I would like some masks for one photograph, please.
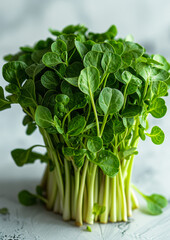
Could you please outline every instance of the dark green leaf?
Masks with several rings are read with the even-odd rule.
[[[130,118],[135,116],[141,113],[142,109],[142,107],[137,105],[127,105],[125,109],[125,111],[124,109],[121,115],[126,118]]]
[[[100,107],[106,115],[107,115],[119,112],[123,105],[124,99],[123,95],[120,91],[116,89],[112,89],[108,87],[105,87],[101,92],[99,96],[99,103]]]
[[[63,62],[58,54],[51,52],[47,52],[49,53],[44,54],[42,60],[43,63],[48,67],[53,67],[58,65],[59,64],[63,63]]]
[[[68,129],[67,134],[71,136],[76,136],[80,134],[83,130],[86,124],[85,118],[83,116],[79,115],[78,115],[72,119],[69,123],[68,125]]]
[[[33,106],[33,107],[37,105],[36,101],[35,90],[35,85],[33,80],[31,79],[30,79],[26,81],[21,89],[21,94],[18,100],[22,107],[26,107]]]
[[[103,146],[103,142],[102,139],[96,136],[92,137],[90,137],[87,142],[87,147],[89,151],[94,153],[99,151],[101,150]]]
[[[56,54],[60,55],[65,51],[67,51],[67,47],[66,43],[62,40],[61,39],[57,39],[53,44],[52,42],[51,48],[52,52],[56,53]]]
[[[29,206],[36,204],[37,200],[36,196],[32,194],[26,190],[21,190],[23,191],[19,192],[18,197],[19,201],[22,205]]]
[[[41,77],[41,82],[44,87],[48,89],[53,89],[55,90],[59,83],[59,81],[58,77],[55,72],[51,71],[46,71]]]
[[[118,173],[119,169],[119,161],[116,155],[115,155],[111,152],[106,150],[102,150],[101,152],[100,150],[98,157],[98,161],[96,163],[102,170],[104,174],[108,175],[109,177],[113,177]]]
[[[5,99],[4,94],[3,88],[0,86],[0,111],[4,110],[8,108],[10,108],[10,102]]]
[[[2,69],[2,72],[4,79],[8,82],[15,84],[20,87],[21,85],[27,77],[27,75],[25,71],[25,70],[27,66],[24,62],[18,61],[12,61],[14,62],[10,62],[5,64],[4,65]]]

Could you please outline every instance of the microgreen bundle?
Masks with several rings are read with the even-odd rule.
[[[63,215],[64,220],[74,219],[77,225],[82,225],[83,221],[92,224],[95,220],[102,223],[122,221],[127,221],[133,209],[139,206],[131,184],[131,178],[134,156],[138,154],[137,147],[139,139],[145,140],[146,136],[155,144],[161,144],[164,140],[164,133],[158,126],[154,126],[149,133],[147,118],[149,114],[156,118],[161,118],[166,114],[167,108],[163,97],[168,95],[169,73],[170,65],[162,55],[148,55],[142,46],[127,39],[115,39],[117,32],[116,26],[111,26],[105,33],[97,33],[87,32],[87,28],[81,25],[69,25],[61,31],[50,30],[56,39],[39,40],[33,47],[21,47],[20,52],[15,55],[9,55],[4,58],[7,62],[3,67],[3,77],[9,84],[4,88],[10,94],[5,99],[3,88],[0,86],[0,110],[10,108],[11,104],[18,104],[22,107],[24,114],[23,125],[27,127],[26,132],[29,136],[38,128],[43,138],[47,152],[44,155],[33,150],[40,145],[35,145],[27,149],[16,149],[12,151],[12,157],[18,166],[33,163],[38,159],[47,165],[41,184],[36,190],[37,194],[32,194],[25,190],[19,193],[19,201],[26,206],[34,204],[39,199],[45,203],[47,208]],[[163,196],[156,194],[146,196],[133,186],[144,198],[147,202],[148,208],[151,214],[160,214],[168,202]]]

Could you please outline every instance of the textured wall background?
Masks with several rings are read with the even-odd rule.
[[[18,50],[19,46],[30,44],[30,45],[41,38],[45,38],[50,35],[48,32],[49,27],[61,30],[65,25],[81,23],[87,25],[90,30],[102,32],[106,30],[111,24],[115,24],[118,28],[119,36],[123,37],[130,33],[134,36],[135,41],[143,45],[151,53],[158,53],[164,55],[170,60],[170,0],[144,0],[140,1],[134,0],[120,0],[118,1],[108,0],[37,0],[0,0],[0,70],[4,62],[2,58],[5,54],[14,53]],[[28,147],[31,145],[42,142],[38,132],[29,137],[24,134],[25,130],[21,123],[23,114],[19,107],[13,105],[12,109],[0,113],[0,195],[9,196],[16,200],[16,194],[23,185],[23,179],[25,182],[25,188],[33,189],[32,182],[37,182],[43,169],[38,162],[33,166],[26,166],[21,169],[15,166],[10,156],[10,152],[13,148],[24,147]],[[147,141],[140,144],[139,149],[140,153],[136,159],[134,178],[137,184],[142,186],[143,181],[148,182],[145,187],[145,191],[154,191],[158,190],[170,198],[170,193],[167,185],[170,166],[170,150],[169,146],[170,140],[170,110],[166,116],[163,120],[155,120],[151,119],[151,125],[157,124],[166,132],[166,139],[162,146],[154,146],[149,139]],[[0,85],[4,86],[5,84],[0,74]],[[170,109],[170,98],[167,98],[167,104]]]

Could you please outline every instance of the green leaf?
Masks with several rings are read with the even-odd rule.
[[[105,74],[117,72],[121,65],[121,60],[120,56],[111,52],[105,52],[103,55],[101,63],[103,69],[105,73]]]
[[[103,43],[97,43],[92,46],[92,51],[100,52],[104,52],[103,53],[107,51],[114,53],[114,49],[113,49],[112,45],[108,44],[110,43],[105,42]]]
[[[120,134],[124,132],[125,131],[125,127],[123,123],[123,120],[121,119],[114,119],[112,123],[113,127],[114,134]]]
[[[64,94],[58,94],[55,99],[57,103],[58,102],[61,103],[65,106],[69,103],[69,99],[70,100],[68,96]]]
[[[78,87],[78,77],[73,77],[69,78],[64,78],[68,83],[76,87]]]
[[[63,40],[66,44],[67,46],[67,50],[68,52],[73,49],[75,45],[74,40],[75,42],[75,37],[77,37],[73,34],[61,34],[63,35],[59,35],[58,38],[59,39]]]
[[[157,68],[152,66],[145,63],[138,63],[137,65],[136,63],[135,69],[136,67],[136,72],[145,79],[146,82],[148,78],[149,79],[152,81],[164,81],[168,79],[169,77],[169,73],[166,71],[160,68]]]
[[[124,50],[122,55],[123,65],[124,68],[130,66],[132,62],[133,59],[138,58],[143,55],[144,51],[144,48],[138,44],[133,42],[127,41],[126,41],[122,44],[124,44]]]
[[[63,155],[68,156],[74,156],[74,148],[70,147],[63,147],[62,149]]]
[[[37,129],[36,124],[37,123],[31,122],[30,123],[29,122],[27,126],[26,133],[28,135],[30,135]]]
[[[149,108],[149,111],[148,111],[153,117],[158,118],[163,118],[161,117],[165,116],[166,112],[167,112],[167,108],[165,104],[165,100],[161,98],[156,98],[152,103]]]
[[[124,71],[122,74],[122,78],[123,80],[126,84],[126,94],[129,95],[130,95],[136,92],[139,87],[141,87],[142,83],[142,81],[138,78],[129,72],[128,71]]]
[[[88,67],[87,67],[81,71],[78,81],[78,86],[82,92],[90,96],[90,95],[96,91],[98,87],[100,82],[99,73],[98,69],[92,66]]]
[[[153,93],[157,96],[155,97],[162,97],[166,95],[168,90],[168,86],[165,82],[159,81],[154,81],[152,85],[152,89]]]
[[[46,128],[47,128],[53,125],[53,122],[52,115],[49,109],[45,107],[39,105],[36,110],[35,113],[35,121],[39,127]]]
[[[96,163],[102,170],[104,174],[108,175],[109,177],[113,177],[118,173],[119,169],[119,161],[116,155],[115,155],[111,152],[107,150],[101,150],[98,155],[98,161]]]
[[[130,156],[135,154],[135,155],[139,153],[137,152],[135,147],[131,147],[133,148],[130,148],[120,152],[123,158],[128,159],[129,159]]]
[[[20,89],[16,84],[10,83],[12,84],[7,85],[5,88],[6,91],[10,93],[20,95]]]
[[[72,119],[71,120],[68,125],[68,129],[67,134],[71,136],[76,136],[80,134],[83,130],[86,124],[86,122],[85,117],[81,116],[82,115],[78,115]]]
[[[93,207],[93,211],[92,212],[95,216],[99,216],[103,213],[105,212],[106,208],[107,207],[97,204],[99,203],[94,203]]]
[[[101,150],[103,146],[103,142],[102,139],[96,136],[92,137],[90,137],[87,142],[87,147],[89,151],[94,153],[99,151]]]
[[[83,62],[83,63],[85,67],[92,66],[96,67],[102,75],[103,71],[101,66],[101,62],[103,54],[103,53],[95,51],[89,51],[85,56]]]
[[[87,226],[86,229],[86,231],[91,232],[92,232],[92,230],[90,226]]]
[[[64,132],[63,128],[62,128],[60,119],[55,115],[54,118],[54,125],[56,128],[58,132],[58,133],[63,134]]]
[[[36,159],[37,161],[38,159],[42,161],[42,162],[46,162],[47,161],[47,157],[46,156],[33,151],[32,150],[33,148],[37,146],[38,145],[35,145],[30,148],[28,149],[14,149],[11,153],[12,157],[16,164],[16,165],[20,167],[24,165],[25,164],[27,164],[34,163]]]
[[[37,201],[37,200],[36,196],[26,190],[21,190],[23,191],[19,192],[18,197],[19,201],[22,205],[27,206],[35,205]]]
[[[60,55],[65,51],[67,51],[67,47],[66,43],[62,40],[61,39],[57,39],[53,44],[52,42],[51,48],[52,52],[56,53],[56,54]]]
[[[45,67],[45,65],[41,63],[39,64],[33,64],[29,66],[25,69],[25,71],[29,77],[33,78],[34,79]]]
[[[79,53],[81,58],[83,59],[86,54],[88,51],[88,50],[84,43],[81,42],[76,40],[75,43],[76,48]]]
[[[41,82],[44,87],[48,89],[52,89],[56,90],[57,85],[58,87],[59,81],[58,77],[55,72],[51,71],[46,71],[41,77]]]
[[[123,95],[120,91],[116,89],[112,89],[108,87],[105,87],[101,92],[99,96],[99,103],[100,107],[106,115],[113,114],[119,112],[123,105],[124,99]]]
[[[20,87],[21,85],[27,77],[27,75],[25,71],[25,70],[27,66],[24,62],[17,61],[14,61],[7,63],[3,65],[2,72],[4,78],[7,82],[15,84]]]
[[[137,105],[127,105],[125,109],[123,111],[121,115],[123,116],[121,117],[129,118],[134,117],[141,113],[142,111],[142,107]]]
[[[166,207],[168,203],[167,199],[161,195],[157,194],[153,194],[149,196],[147,196],[145,195],[144,197],[147,202],[147,206],[150,214],[154,215],[158,215],[162,213],[162,208]]]
[[[121,55],[123,53],[124,49],[123,43],[121,42],[119,42],[115,40],[108,41],[109,45],[110,43],[114,49],[115,53],[119,55]]]
[[[5,99],[4,94],[3,88],[0,86],[0,111],[4,110],[11,107],[10,102]]]
[[[5,215],[9,214],[9,212],[7,208],[1,208],[0,210],[0,214]]]
[[[84,67],[82,63],[77,61],[78,62],[75,62],[71,64],[66,68],[66,72],[65,75],[66,73],[66,78],[73,78],[77,77],[78,78],[80,74],[81,71]]]
[[[164,133],[158,126],[154,126],[152,129],[150,134],[147,133],[146,135],[150,137],[151,137],[152,142],[157,145],[159,145],[163,143],[165,137]]]
[[[28,79],[24,84],[22,88],[21,89],[21,94],[18,100],[18,101],[21,105],[23,107],[28,107],[33,106],[33,107],[37,105],[36,100],[35,89],[35,85],[33,80],[32,79]]]
[[[84,162],[84,154],[80,155],[77,155],[73,157],[74,161],[75,164],[77,168],[81,168],[83,166]]]
[[[153,59],[162,64],[163,65],[158,67],[161,68],[167,71],[169,71],[170,69],[170,65],[168,61],[167,62],[166,58],[158,54],[154,54],[156,55],[153,55]]]
[[[51,52],[47,52],[49,53],[45,53],[42,58],[42,62],[48,67],[54,67],[58,65],[59,64],[63,63],[63,62],[58,54]]]
[[[113,124],[112,120],[111,120],[106,123],[102,136],[102,137],[104,144],[108,144],[108,143],[112,142],[112,141],[114,137],[114,133]]]

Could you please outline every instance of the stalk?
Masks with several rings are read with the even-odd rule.
[[[85,183],[84,191],[83,200],[83,219],[84,223],[86,220],[87,206],[88,199],[87,196],[87,186],[86,185],[88,184]]]
[[[44,172],[40,185],[44,191],[45,190],[46,190],[47,183],[48,173],[48,167],[47,165],[44,171]]]
[[[131,190],[131,197],[132,205],[132,209],[136,209],[140,207],[139,206],[138,200],[132,188]]]
[[[65,193],[64,204],[63,215],[63,219],[66,221],[70,220],[71,215],[70,212],[71,199],[70,198],[70,179],[71,181],[70,176],[70,171],[69,162],[65,159],[64,158],[65,174]]]
[[[117,212],[117,221],[122,221],[122,215],[121,211],[122,203],[121,199],[120,186],[119,181],[120,181],[117,173],[116,177],[116,181],[117,185],[116,183],[116,189],[117,193],[116,198]]]
[[[47,198],[48,200],[46,206],[48,210],[50,210],[54,207],[53,206],[55,199],[57,188],[57,186],[54,180],[54,171],[51,172],[49,171],[48,170],[47,186]]]
[[[73,196],[74,196],[73,198],[74,200],[72,206],[72,218],[75,219],[76,217],[77,202],[78,200],[79,187],[80,183],[80,171],[79,169],[75,169],[74,172],[74,181],[73,179],[74,183],[74,192],[72,192]]]
[[[127,210],[126,201],[125,192],[124,183],[122,177],[122,175],[121,166],[120,166],[118,175],[119,179],[119,184],[121,196],[121,204],[122,208],[121,206],[122,215],[122,219],[123,221],[127,221]]]
[[[55,167],[54,171],[58,186],[58,187],[60,194],[60,203],[61,211],[63,210],[64,198],[64,188],[63,181],[61,173],[60,165],[54,148],[53,145],[53,144],[49,135],[46,131],[42,129],[42,131],[41,131],[44,137],[48,147],[47,150],[53,161],[55,165]]]
[[[56,197],[54,205],[53,210],[55,213],[60,213],[60,196],[58,191],[57,189]]]
[[[117,209],[116,198],[117,193],[116,188],[116,176],[112,178],[111,181],[111,202],[110,217],[110,221],[113,222],[117,222],[117,211],[116,207]]]
[[[77,226],[81,226],[83,224],[82,217],[82,212],[83,196],[85,183],[87,170],[88,166],[88,161],[86,158],[85,163],[83,169],[81,180],[79,192],[78,199],[77,207],[76,218],[76,224]]]
[[[90,172],[89,170],[88,175],[87,188],[88,194],[87,211],[86,218],[86,222],[89,224],[93,224],[94,218],[94,216],[92,212],[93,211],[94,199],[94,184],[96,171],[97,165],[96,165],[92,163],[90,165]]]
[[[103,202],[103,206],[105,206],[105,210],[104,213],[101,214],[100,218],[100,222],[102,223],[106,223],[108,222],[109,202],[109,183],[110,179],[109,176],[106,175],[105,178],[105,186],[104,193]]]

